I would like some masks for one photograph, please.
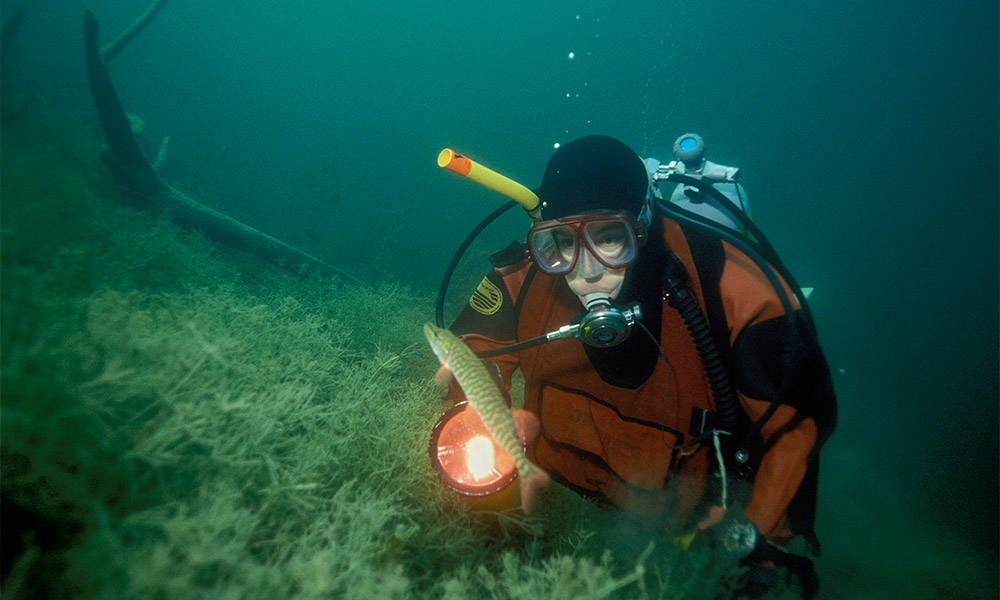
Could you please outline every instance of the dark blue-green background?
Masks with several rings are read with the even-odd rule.
[[[997,552],[998,198],[997,7],[995,2],[597,2],[446,3],[442,2],[245,2],[171,0],[155,20],[110,66],[124,105],[147,122],[150,142],[171,135],[164,175],[170,182],[233,215],[371,278],[394,277],[431,290],[459,241],[501,199],[436,168],[436,152],[448,145],[534,188],[554,145],[591,132],[618,136],[642,154],[667,159],[675,136],[693,130],[707,138],[709,159],[742,167],[755,217],[802,284],[816,286],[813,304],[841,401],[841,423],[829,449],[861,455],[862,477],[890,488],[894,506],[905,506],[907,517],[964,535],[975,547]],[[83,72],[80,5],[75,2],[23,2],[28,12],[6,75],[28,81],[48,102],[93,112]],[[841,540],[862,539],[879,528],[847,518],[856,508],[839,505],[843,471],[834,464],[824,472],[819,534]],[[146,2],[90,1],[108,41],[145,9]],[[527,221],[516,215],[492,232],[499,241],[521,234]],[[22,3],[4,3],[4,21]],[[877,502],[860,491],[852,502]]]

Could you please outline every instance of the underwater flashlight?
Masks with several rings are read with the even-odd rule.
[[[446,411],[434,426],[429,443],[429,451],[431,463],[440,480],[449,488],[455,491],[474,509],[495,510],[516,506],[520,501],[520,487],[517,481],[517,472],[513,457],[495,442],[479,415],[468,402],[461,402]]]

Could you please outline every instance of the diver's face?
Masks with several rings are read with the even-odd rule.
[[[627,267],[614,269],[607,267],[597,260],[586,245],[579,248],[579,255],[572,271],[565,276],[568,285],[572,292],[580,299],[581,303],[586,306],[585,296],[595,292],[607,293],[612,300],[616,298],[623,284]]]

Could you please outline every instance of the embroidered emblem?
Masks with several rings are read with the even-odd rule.
[[[476,311],[484,315],[491,315],[496,313],[501,307],[503,300],[501,290],[485,277],[484,278],[474,292],[469,301],[470,306]]]

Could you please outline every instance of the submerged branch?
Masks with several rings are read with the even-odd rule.
[[[101,60],[106,63],[113,59],[124,47],[127,43],[131,41],[148,23],[165,4],[167,0],[154,0],[148,9],[125,31],[114,41],[108,44],[102,49],[100,54]]]
[[[85,44],[88,78],[100,120],[106,135],[109,147],[105,157],[107,164],[118,187],[132,199],[152,209],[165,212],[173,221],[182,226],[201,230],[208,237],[234,248],[248,252],[279,266],[300,272],[314,267],[324,273],[336,275],[355,283],[361,283],[357,278],[310,254],[202,204],[162,181],[140,149],[98,49],[98,24],[93,14],[88,9],[85,13]]]

